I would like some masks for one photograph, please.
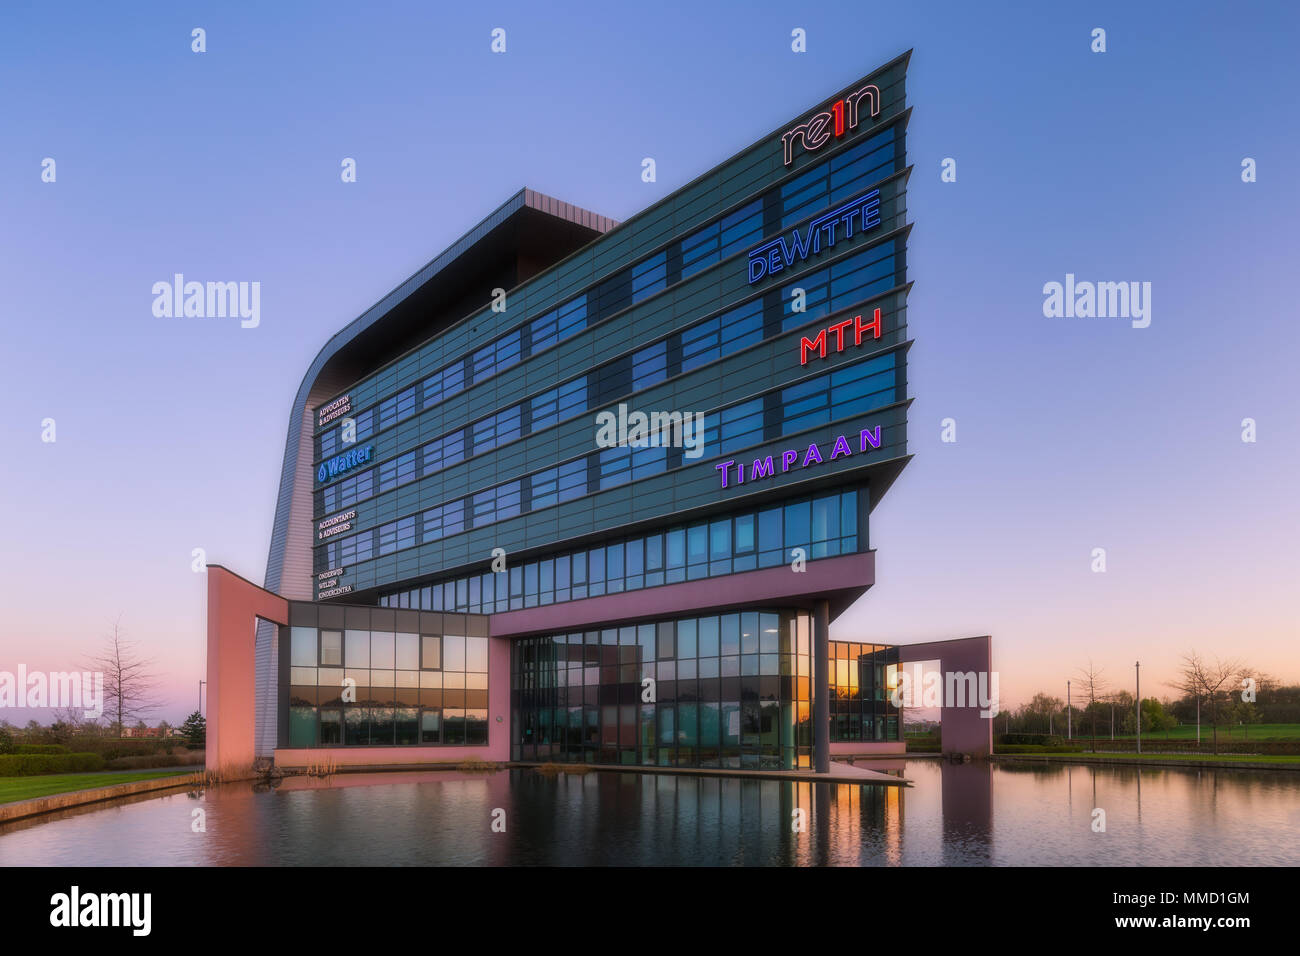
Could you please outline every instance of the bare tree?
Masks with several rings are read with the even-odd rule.
[[[1213,736],[1213,752],[1217,755],[1217,731],[1218,719],[1224,704],[1228,703],[1232,681],[1250,671],[1237,659],[1223,660],[1216,658],[1212,665],[1193,650],[1183,656],[1179,680],[1170,685],[1206,704],[1209,712]]]
[[[65,739],[79,734],[87,720],[84,717],[84,710],[77,706],[68,706],[55,710],[54,719],[50,729],[60,737],[60,743]]]
[[[1096,704],[1104,698],[1107,683],[1101,668],[1096,668],[1090,658],[1086,668],[1082,667],[1077,669],[1089,703],[1088,709],[1091,713],[1091,748],[1095,753],[1096,724],[1097,714]]]
[[[90,659],[88,667],[104,674],[104,708],[120,734],[129,720],[140,720],[160,706],[153,695],[157,680],[151,670],[152,662],[138,655],[135,643],[126,639],[121,630],[119,617],[106,637],[104,649],[100,655]]]

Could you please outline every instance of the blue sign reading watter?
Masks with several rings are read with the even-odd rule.
[[[317,480],[322,483],[372,460],[372,446],[368,445],[333,457],[321,463],[317,472]]]

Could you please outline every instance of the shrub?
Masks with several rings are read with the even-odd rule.
[[[180,766],[188,766],[203,765],[205,755],[201,752],[185,752],[181,755],[173,756],[162,754],[156,754],[120,757],[107,761],[106,765],[107,769],[119,770],[152,769]]]
[[[12,752],[16,754],[66,754],[70,752],[67,746],[56,744],[19,744],[14,747]]]
[[[1035,733],[1005,733],[997,736],[997,744],[1002,745],[1025,745],[1051,747],[1065,746],[1065,740],[1060,735]]]
[[[164,752],[168,744],[165,740],[147,738],[137,739],[124,739],[106,736],[100,737],[88,735],[78,735],[70,741],[69,749],[79,752],[100,754],[105,760],[112,760],[123,757],[141,756]]]
[[[1082,753],[1085,749],[1080,746],[1068,745],[1057,745],[1047,746],[1039,744],[1000,744],[995,745],[995,754],[1024,754],[1047,753]]]
[[[85,753],[70,753],[68,754],[20,754],[0,755],[0,777],[25,776],[60,773],[92,772],[104,769],[105,760],[97,754]]]

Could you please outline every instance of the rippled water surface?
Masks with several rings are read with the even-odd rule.
[[[485,774],[435,773],[340,775],[325,781],[293,777],[274,790],[236,784],[67,812],[57,819],[0,826],[0,865],[528,865],[1045,865],[1161,864],[1186,865],[1300,865],[1300,773],[979,763],[958,765],[916,759],[899,763],[911,787],[816,784],[608,772],[549,777],[524,769]],[[1105,811],[1105,832],[1093,832],[1094,808]],[[505,833],[492,832],[495,810],[504,810]],[[797,809],[806,820],[806,832],[791,832]],[[200,809],[206,832],[193,831]]]

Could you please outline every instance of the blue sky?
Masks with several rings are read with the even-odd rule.
[[[1243,656],[1281,677],[1297,679],[1297,338],[1293,289],[1297,257],[1297,12],[1285,4],[757,4],[595,4],[256,4],[6,5],[0,12],[0,222],[6,234],[0,340],[7,394],[0,430],[10,457],[1,477],[8,545],[0,555],[0,668],[62,669],[92,650],[115,617],[158,663],[173,720],[192,709],[204,660],[203,578],[190,572],[192,548],[256,581],[262,580],[289,408],[302,374],[325,340],[524,185],[623,220],[910,47],[911,275],[911,444],[915,459],[873,517],[879,583],[835,626],[835,637],[906,641],[992,632],[1004,693],[1015,700],[1063,681],[1091,657],[1121,684],[1140,654],[1153,683],[1170,678],[1182,650]],[[151,286],[179,271],[193,278],[261,282],[261,324],[155,318]],[[1152,326],[1135,330],[1123,319],[1045,319],[1042,286],[1069,273],[1081,279],[1152,282]],[[340,183],[342,158],[357,159],[358,182]],[[489,52],[492,28],[507,30],[507,53]],[[1107,548],[1107,573],[1090,571],[1092,548]],[[957,182],[939,181],[942,158],[957,159]],[[1242,418],[1257,419],[1258,442],[1240,441]],[[790,52],[793,28],[807,30],[808,53]],[[957,443],[939,442],[944,417],[957,420]],[[656,158],[658,182],[640,181],[644,156]],[[1258,182],[1241,182],[1242,158],[1257,160]],[[207,30],[207,53],[191,52],[192,28]],[[1107,52],[1090,52],[1093,28],[1106,29]],[[41,442],[42,419],[56,419],[57,442]],[[43,158],[56,159],[57,182],[41,182]]]

